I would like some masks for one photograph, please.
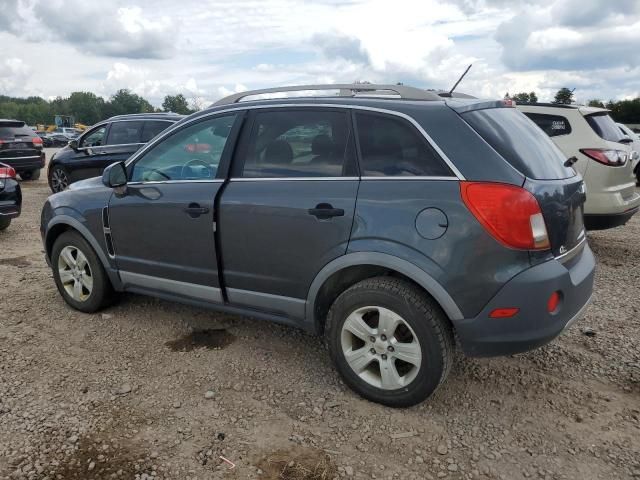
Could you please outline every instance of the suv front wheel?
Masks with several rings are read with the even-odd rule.
[[[103,267],[94,250],[80,234],[74,231],[68,231],[61,234],[56,240],[52,248],[51,262],[55,283],[60,293],[66,302],[75,309],[88,313],[96,312],[109,304],[112,298],[113,290],[109,279]]]
[[[447,319],[439,307],[421,289],[406,281],[391,277],[376,277],[359,282],[342,293],[333,304],[328,314],[326,333],[330,354],[339,372],[348,386],[365,398],[392,407],[405,407],[417,404],[430,396],[447,377],[453,358],[454,344],[452,332]]]

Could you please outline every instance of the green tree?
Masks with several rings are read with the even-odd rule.
[[[535,103],[539,100],[535,92],[525,93],[527,92],[523,92],[515,94],[511,98],[514,100],[518,103]]]
[[[177,113],[182,114],[189,114],[194,112],[191,110],[185,97],[181,93],[174,96],[170,95],[165,96],[164,100],[162,104],[164,111]]]
[[[593,107],[605,108],[605,106],[603,102],[601,100],[597,99],[591,99],[593,100],[589,100],[587,104],[588,106]]]
[[[104,118],[105,106],[104,98],[99,97],[92,93],[88,92],[73,92],[67,100],[65,108],[75,117],[76,122],[78,122],[89,125],[95,124]]]
[[[553,103],[560,104],[571,104],[573,100],[573,90],[563,87],[556,93],[555,98]]]
[[[106,109],[107,116],[122,115],[127,114],[155,112],[154,108],[147,100],[136,94],[131,92],[127,89],[121,89],[111,96]]]

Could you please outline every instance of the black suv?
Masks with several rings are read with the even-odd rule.
[[[22,198],[20,185],[16,180],[16,172],[14,168],[8,165],[0,163],[0,231],[4,230],[10,226],[12,219],[19,216],[21,212]]]
[[[108,305],[114,291],[135,292],[289,324],[325,336],[332,358],[347,384],[366,398],[392,406],[408,406],[427,398],[446,377],[453,359],[454,331],[466,355],[508,355],[545,345],[579,317],[591,298],[595,263],[583,229],[584,184],[548,137],[508,101],[447,98],[414,87],[383,85],[323,85],[285,88],[290,91],[340,89],[340,96],[238,101],[246,96],[284,91],[269,89],[234,95],[175,124],[124,162],[109,165],[101,178],[81,182],[49,198],[42,211],[41,229],[48,262],[61,295],[71,307],[92,313]]]
[[[70,184],[77,181],[101,175],[105,167],[114,162],[126,160],[142,146],[158,134],[185,116],[172,113],[147,113],[116,116],[94,125],[85,132],[76,140],[70,141],[68,145],[56,153],[50,160],[48,167],[48,180],[50,188],[54,193],[62,191]]]
[[[14,120],[0,119],[0,162],[1,162],[14,168],[23,180],[37,180],[40,176],[40,172],[45,163],[45,155],[43,151],[43,140],[36,133],[22,121]]]

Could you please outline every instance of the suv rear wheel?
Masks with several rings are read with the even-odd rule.
[[[409,282],[391,277],[377,277],[359,282],[342,293],[333,304],[328,314],[326,333],[331,357],[347,385],[364,397],[372,401],[393,407],[407,407],[418,403],[429,397],[447,377],[453,358],[454,344],[452,332],[444,313],[425,293]]]
[[[112,298],[113,290],[110,282],[102,265],[95,252],[82,236],[76,232],[68,231],[60,235],[56,240],[52,249],[51,262],[54,279],[57,287],[66,302],[75,309],[88,313],[96,312],[109,304]]]
[[[7,229],[11,223],[12,218],[8,218],[0,217],[0,231]]]

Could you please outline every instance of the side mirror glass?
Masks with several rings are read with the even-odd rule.
[[[124,186],[127,182],[127,175],[126,168],[123,162],[117,162],[108,166],[104,171],[102,177],[102,181],[104,185],[110,188],[115,188]]]
[[[72,139],[74,140],[70,140],[68,144],[71,149],[76,150],[78,149],[78,143],[77,139]]]

